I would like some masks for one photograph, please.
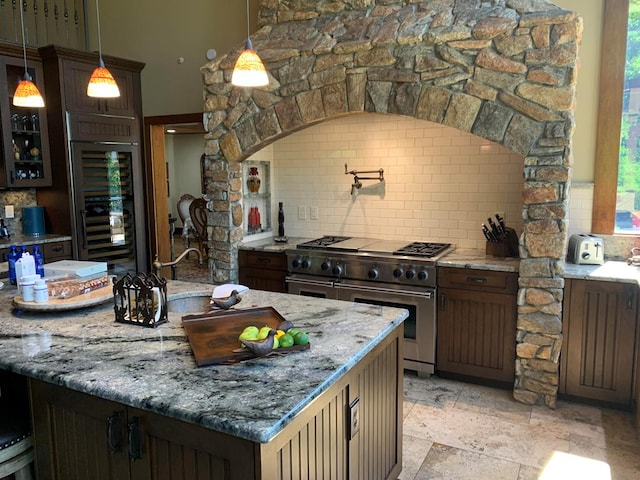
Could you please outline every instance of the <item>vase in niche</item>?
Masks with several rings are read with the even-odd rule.
[[[254,193],[258,193],[261,183],[261,179],[259,178],[258,167],[250,167],[249,169],[247,181],[247,185],[249,192]]]

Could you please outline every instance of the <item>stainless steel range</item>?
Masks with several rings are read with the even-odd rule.
[[[417,371],[419,375],[433,374],[435,363],[436,307],[436,261],[454,249],[449,243],[390,241],[353,237],[325,236],[320,238],[297,245],[295,249],[287,251],[288,268],[289,274],[286,279],[289,293],[324,298],[331,298],[378,305],[406,308],[411,312],[404,324],[404,348],[405,368]]]

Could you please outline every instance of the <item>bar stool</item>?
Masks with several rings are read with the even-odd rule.
[[[5,425],[3,423],[10,423],[3,420],[0,426],[0,478],[4,478],[14,474],[15,480],[32,480],[31,465],[33,461],[33,442],[29,431],[21,429],[19,426]]]
[[[33,480],[31,465],[33,461],[33,440],[31,434],[28,404],[25,388],[20,389],[16,392],[12,387],[25,386],[27,385],[20,385],[22,378],[16,381],[16,377],[7,383],[6,372],[1,372],[0,379],[4,380],[0,394],[0,436],[0,479],[13,475],[16,480]]]

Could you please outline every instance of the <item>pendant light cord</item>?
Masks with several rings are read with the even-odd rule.
[[[250,15],[249,4],[249,0],[246,1],[247,19],[247,38],[251,37],[250,36],[250,21],[249,19]]]
[[[99,56],[101,64],[103,62],[102,57],[101,36],[100,22],[99,5],[99,0],[96,0],[96,8],[97,26],[98,40]]]
[[[21,22],[22,37],[23,51],[23,56],[25,71],[25,79],[30,76],[29,75],[27,69],[26,43],[25,37],[24,26],[24,19],[23,10],[24,9],[20,8]]]

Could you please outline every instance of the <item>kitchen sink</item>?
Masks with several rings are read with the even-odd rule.
[[[195,293],[184,296],[182,295],[171,298],[170,296],[167,301],[167,308],[168,312],[181,313],[189,313],[208,312],[210,308],[211,293],[194,292]]]

